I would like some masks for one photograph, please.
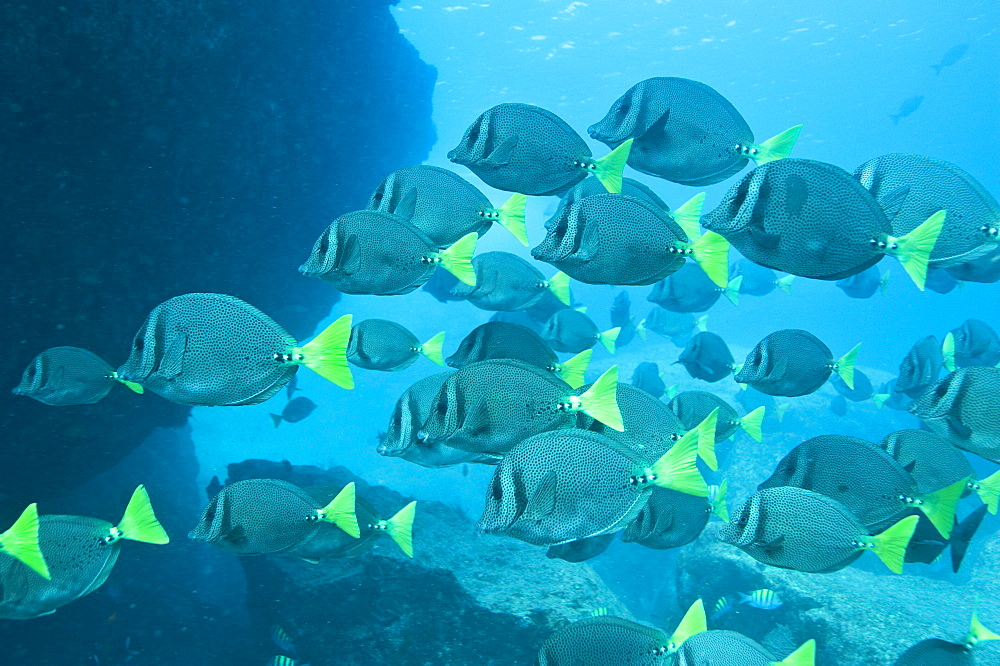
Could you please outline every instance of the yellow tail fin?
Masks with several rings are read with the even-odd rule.
[[[301,363],[330,381],[343,388],[350,389],[354,387],[354,381],[347,359],[347,349],[349,344],[353,319],[352,315],[344,315],[333,322],[312,340],[300,348],[295,348],[294,352],[303,356]]]

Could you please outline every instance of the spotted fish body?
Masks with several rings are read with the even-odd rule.
[[[670,399],[668,406],[687,430],[697,427],[713,410],[718,409],[715,434],[715,442],[721,442],[733,435],[740,427],[741,420],[737,411],[727,402],[715,394],[704,391],[683,391]]]
[[[666,310],[682,313],[704,312],[718,301],[723,292],[696,263],[686,262],[674,272],[656,285],[647,297],[647,301],[655,303]]]
[[[674,658],[668,652],[669,637],[660,631],[634,622],[615,617],[604,616],[589,618],[572,623],[550,636],[541,647],[536,662],[538,666],[576,666],[582,664],[589,666],[668,666]]]
[[[989,324],[975,318],[964,321],[962,325],[951,331],[954,349],[953,354],[953,362],[955,367],[985,366],[996,366],[1000,361],[1000,337]]]
[[[617,431],[602,424],[584,414],[578,415],[576,424],[578,428],[594,431],[627,447],[651,463],[656,460],[672,447],[674,442],[690,429],[685,427],[664,402],[638,387],[620,382],[616,388],[616,400],[623,420],[624,431]],[[588,389],[591,385],[585,385],[578,390],[582,391]]]
[[[428,418],[437,393],[445,382],[454,373],[444,372],[423,378],[407,389],[397,401],[389,422],[384,439],[377,448],[378,454],[389,457],[398,457],[422,466],[432,468],[448,467],[456,464],[474,462],[491,462],[493,458],[452,448],[426,439],[421,429]]]
[[[48,349],[37,355],[25,370],[19,383],[13,390],[15,394],[29,397],[49,405],[72,405],[95,404],[107,395],[116,382],[114,368],[94,353],[82,348],[61,346]]]
[[[499,251],[480,253],[472,259],[472,265],[476,276],[475,285],[457,284],[451,289],[454,295],[465,299],[478,308],[489,311],[515,311],[528,309],[538,304],[549,290],[549,283],[543,274],[533,265],[524,259],[511,253]]]
[[[909,516],[891,529],[901,528],[905,539],[892,534],[892,548],[885,548],[847,508],[832,498],[806,489],[785,486],[760,489],[734,514],[731,521],[719,533],[720,540],[736,546],[760,562],[773,566],[815,573],[836,571],[849,565],[867,549],[880,551],[893,562],[893,567],[901,571],[905,549],[917,521],[917,516]],[[894,551],[890,556],[882,549]]]
[[[549,230],[560,224],[566,224],[564,219],[571,206],[590,196],[608,194],[608,189],[595,177],[587,177],[562,195],[554,213],[545,223],[545,229]],[[623,178],[621,194],[637,199],[643,200],[650,204],[657,210],[668,213],[670,208],[660,197],[647,186],[640,182],[629,178]]]
[[[531,195],[544,196],[561,193],[570,188],[587,176],[587,166],[593,162],[591,150],[581,137],[557,115],[540,107],[518,103],[504,103],[488,109],[468,127],[458,145],[448,153],[448,160],[469,168],[486,184],[497,189]]]
[[[413,364],[423,352],[423,348],[418,338],[405,327],[397,323],[382,319],[367,319],[357,323],[352,327],[351,336],[347,351],[347,360],[354,365],[371,370],[392,371],[402,370]]]
[[[309,561],[316,562],[328,559],[355,557],[371,550],[384,531],[376,529],[381,517],[371,504],[359,497],[355,497],[356,515],[361,535],[356,539],[332,523],[318,523],[315,532],[303,542],[294,548],[283,552]],[[302,489],[312,497],[322,507],[335,497],[339,489],[330,490],[322,487],[312,487]]]
[[[835,368],[835,361],[829,348],[821,341],[809,332],[797,329],[786,329],[769,334],[749,353],[741,370],[735,377],[736,382],[747,384],[759,391],[771,395],[793,397],[813,393],[825,383]]]
[[[909,258],[909,252],[926,246],[892,239],[893,227],[882,208],[871,194],[847,172],[831,164],[810,160],[790,158],[767,163],[749,173],[729,190],[721,204],[702,219],[703,226],[726,237],[738,251],[750,260],[763,266],[800,276],[825,280],[839,280],[859,273],[875,265],[889,252],[903,260],[905,269],[919,272],[919,260]],[[932,248],[935,235],[931,227],[939,228],[940,219],[935,217],[927,227],[927,240]],[[916,278],[919,287],[923,289],[923,278]]]
[[[591,137],[613,147],[630,138],[635,139],[628,162],[629,166],[641,172],[685,185],[700,186],[722,181],[743,169],[749,160],[741,148],[753,146],[755,136],[744,119],[731,103],[714,89],[700,82],[676,77],[657,77],[642,81],[631,88],[620,98],[614,102],[605,117],[588,130]]]
[[[877,443],[910,473],[920,493],[926,493],[941,489],[961,480],[974,480],[976,475],[968,459],[960,450],[938,435],[922,430],[908,429],[891,433]]]
[[[639,513],[623,532],[622,540],[626,542],[635,542],[648,548],[660,550],[675,548],[688,544],[698,538],[707,524],[711,514],[711,506],[707,499],[663,488],[654,488],[647,502]]]
[[[764,647],[743,634],[726,630],[710,630],[692,636],[683,643],[677,654],[676,666],[769,666],[779,663],[773,654]]]
[[[721,337],[714,333],[702,331],[692,337],[678,358],[677,362],[684,366],[692,377],[710,382],[717,382],[732,374],[735,361],[726,343]]]
[[[930,266],[943,267],[955,266],[976,259],[996,248],[1000,231],[1000,204],[975,178],[954,164],[925,156],[901,153],[882,155],[863,164],[855,170],[854,176],[874,197],[889,217],[893,236],[902,236],[915,228],[931,215],[940,210],[948,210],[948,215],[930,257]]]
[[[1000,396],[1000,369],[987,367],[975,366],[956,370],[940,380],[911,405],[910,412],[922,420],[929,429],[962,449],[996,462],[1000,462],[1000,412],[996,409]]]
[[[274,479],[251,479],[227,485],[206,507],[200,522],[189,534],[189,539],[210,544],[228,553],[244,556],[281,552],[295,549],[314,535],[318,528],[317,511],[323,507],[302,489],[288,482]]]
[[[474,232],[481,236],[487,232],[501,213],[492,206],[489,199],[472,184],[450,170],[428,165],[418,165],[397,170],[386,177],[371,196],[366,208],[403,217],[420,230],[439,248],[448,247],[465,235]]]
[[[456,352],[446,359],[450,367],[460,368],[471,363],[492,359],[508,359],[519,360],[534,366],[545,368],[558,363],[558,357],[546,341],[529,328],[518,324],[496,321],[481,325],[471,331],[461,342]]]
[[[602,333],[590,317],[579,311],[572,309],[565,309],[557,312],[549,319],[541,333],[542,338],[547,341],[554,350],[562,352],[577,353],[590,349],[601,340],[603,336],[612,332]],[[613,350],[613,344],[614,338],[610,338],[612,346],[608,349]],[[612,329],[616,335],[617,330]]]
[[[911,398],[917,398],[931,385],[936,382],[940,374],[944,361],[941,350],[941,345],[935,336],[931,335],[921,339],[914,344],[900,363],[895,390],[905,394]]]

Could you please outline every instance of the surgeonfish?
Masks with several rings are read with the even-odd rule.
[[[582,562],[593,558],[603,553],[608,548],[615,537],[615,533],[611,532],[551,546],[547,549],[546,556],[551,559],[560,559],[570,562]]]
[[[786,658],[779,661],[767,648],[746,636],[735,631],[723,630],[709,630],[693,636],[684,643],[677,655],[676,666],[812,666],[815,662],[815,641],[811,639],[802,645]]]
[[[845,278],[840,279],[835,282],[835,286],[841,289],[848,297],[858,299],[868,299],[880,292],[884,294],[887,288],[890,275],[890,271],[881,272],[877,265],[873,265],[864,270]]]
[[[278,427],[283,421],[293,423],[301,421],[308,417],[317,408],[317,404],[308,398],[301,396],[291,399],[285,406],[280,414],[270,414],[274,427]]]
[[[736,368],[735,361],[725,341],[717,334],[710,332],[702,331],[693,336],[679,356],[677,362],[684,366],[690,375],[694,378],[710,382],[717,382],[732,374]]]
[[[553,295],[565,306],[571,302],[569,275],[560,272],[548,279],[532,264],[519,256],[506,252],[495,251],[479,254],[471,260],[476,280],[468,284],[458,283],[451,291],[481,309],[491,311],[513,311],[529,309],[540,303],[547,294]]]
[[[841,358],[835,359],[827,346],[815,336],[806,331],[798,329],[786,329],[771,333],[758,343],[748,355],[740,370],[734,377],[737,382],[751,386],[757,390],[770,395],[792,397],[810,394],[819,389],[835,371],[840,376],[849,388],[854,389],[853,376],[855,361],[860,344],[856,346]]]
[[[909,97],[903,100],[900,105],[897,113],[889,115],[894,125],[898,125],[900,119],[907,117],[920,108],[921,105],[924,99],[923,95]]]
[[[756,441],[762,441],[761,425],[766,409],[762,406],[756,408],[743,417],[727,402],[715,394],[704,391],[683,391],[671,398],[668,405],[685,427],[689,429],[695,427],[711,414],[713,410],[718,409],[714,436],[717,443],[721,442],[735,434],[738,429],[742,429],[749,436]]]
[[[696,263],[685,263],[675,272],[655,284],[647,299],[665,309],[675,312],[694,313],[708,311],[724,294],[733,304],[738,304],[739,293],[742,277],[738,276],[726,283],[724,268],[722,274],[721,281],[717,282],[712,278]]]
[[[873,534],[841,503],[825,495],[797,487],[783,486],[762,489],[753,495],[732,515],[731,520],[719,533],[720,540],[736,546],[758,561],[772,566],[816,573],[835,571],[848,566],[866,550],[871,550],[895,573],[902,573],[905,552],[918,520],[918,516],[908,516],[879,534]]]
[[[967,320],[947,334],[942,345],[943,364],[951,372],[957,368],[975,366],[997,366],[1000,361],[1000,337],[988,323],[973,318]]]
[[[627,291],[623,290],[616,295],[609,313],[612,328],[616,327],[620,329],[619,335],[616,341],[616,348],[620,348],[626,345],[633,340],[637,333],[637,329],[634,319],[631,314],[631,302]]]
[[[408,557],[413,557],[412,530],[417,502],[410,502],[389,519],[382,519],[377,510],[363,498],[355,497],[355,512],[359,529],[359,537],[354,537],[330,522],[320,522],[316,531],[302,543],[285,553],[313,563],[328,559],[355,557],[369,551],[383,534],[387,534]],[[338,496],[338,491],[319,487],[312,487],[303,489],[322,506]]]
[[[95,404],[105,397],[117,383],[121,383],[137,393],[144,392],[141,385],[123,380],[112,366],[91,351],[77,347],[61,346],[47,349],[37,355],[24,371],[20,383],[11,391],[15,394],[29,397],[45,404],[58,406]]]
[[[594,159],[588,145],[566,122],[550,111],[533,105],[518,103],[503,103],[488,109],[467,128],[459,144],[447,154],[450,161],[467,167],[488,185],[497,189],[537,196],[545,196],[563,193],[590,174],[596,175],[609,192],[620,192],[623,170],[631,143],[627,142],[605,157]]]
[[[931,385],[937,381],[944,364],[944,359],[941,345],[935,336],[929,335],[917,341],[910,349],[900,364],[894,390],[905,394],[911,398],[916,399]]]
[[[923,421],[929,429],[952,443],[959,448],[995,462],[1000,462],[1000,411],[996,407],[1000,398],[1000,369],[980,366],[959,368],[930,387],[910,406],[909,411]]]
[[[371,295],[395,295],[409,293],[426,283],[438,267],[444,268],[465,284],[475,285],[476,277],[471,262],[479,236],[474,232],[467,233],[443,250],[423,232],[408,221],[398,216],[377,211],[364,210],[346,213],[335,219],[321,234],[315,242],[308,258],[299,268],[299,272],[308,277],[318,278],[343,293]]]
[[[636,368],[632,375],[631,384],[636,387],[648,393],[655,398],[661,398],[664,394],[666,390],[666,386],[663,380],[657,364],[653,362],[642,362]]]
[[[741,171],[750,160],[760,164],[785,157],[790,153],[802,126],[795,126],[762,143],[756,143],[753,132],[740,114],[726,98],[704,83],[677,77],[655,77],[638,82],[615,101],[603,119],[588,129],[591,137],[613,148],[630,139],[634,140],[628,159],[629,166],[641,172],[685,185],[702,186],[722,181]]]
[[[372,370],[391,371],[403,370],[411,365],[422,355],[432,362],[440,366],[445,364],[442,352],[445,335],[443,330],[421,344],[416,336],[405,327],[397,323],[382,319],[365,319],[353,325],[347,351],[347,361],[356,366]]]
[[[101,519],[66,515],[44,515],[38,518],[37,542],[47,566],[48,576],[42,576],[38,570],[12,558],[0,558],[0,587],[4,592],[0,607],[0,619],[28,619],[50,614],[69,603],[98,589],[109,577],[118,559],[122,539],[160,545],[169,543],[169,538],[155,517],[147,492],[141,484],[135,490],[120,522],[116,525]]]
[[[780,278],[771,269],[761,266],[747,260],[740,260],[734,265],[735,269],[732,277],[741,276],[742,280],[739,284],[739,293],[743,295],[762,296],[769,294],[776,288],[790,295],[793,281],[795,276],[790,274]]]
[[[256,555],[294,550],[315,535],[320,522],[331,522],[355,539],[360,535],[355,509],[355,491],[353,482],[347,485],[324,507],[301,488],[285,481],[274,479],[250,479],[228,485],[206,505],[200,521],[188,535],[191,540],[207,543],[225,552],[241,556]]]
[[[616,349],[615,343],[621,328],[613,328],[602,332],[588,315],[575,309],[567,309],[558,311],[552,315],[541,333],[542,338],[546,340],[554,350],[576,354],[590,349],[599,341],[612,355]]]
[[[352,319],[350,315],[341,316],[309,342],[300,346],[291,335],[264,313],[238,298],[222,294],[190,293],[169,299],[152,310],[134,338],[130,356],[117,372],[122,380],[134,382],[173,402],[186,405],[224,406],[249,405],[263,402],[279,392],[303,364],[343,388],[353,388],[353,381],[346,357]]]
[[[947,216],[944,210],[932,211],[909,233],[896,236],[889,218],[874,197],[849,173],[833,165],[818,161],[790,158],[767,163],[751,172],[731,188],[720,205],[701,219],[703,226],[724,236],[742,255],[761,265],[795,275],[824,280],[838,280],[857,274],[874,265],[889,253],[898,259],[919,289],[923,289],[929,259]]]
[[[423,232],[440,248],[448,247],[467,234],[475,231],[481,238],[496,221],[524,245],[528,245],[525,217],[526,195],[514,193],[502,206],[494,207],[488,198],[474,185],[450,170],[428,165],[417,165],[396,170],[383,180],[369,199],[367,208],[395,215],[407,220]]]
[[[975,657],[975,649],[978,644],[984,641],[1000,640],[1000,636],[987,628],[979,621],[977,610],[973,610],[969,631],[958,643],[934,638],[921,641],[908,649],[894,662],[893,666],[973,666],[977,663]]]

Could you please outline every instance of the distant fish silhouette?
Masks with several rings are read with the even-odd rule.
[[[899,110],[896,114],[892,114],[889,116],[893,119],[894,125],[898,125],[899,119],[910,115],[920,107],[924,98],[923,96],[913,96],[904,100],[900,106]]]
[[[944,67],[951,66],[957,63],[967,53],[970,44],[957,44],[949,49],[942,57],[939,63],[930,66],[935,70],[936,75],[940,75],[941,71]]]

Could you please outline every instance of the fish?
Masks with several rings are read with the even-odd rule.
[[[777,404],[772,396],[762,393],[748,386],[736,393],[735,399],[742,407],[747,412],[751,412],[760,407],[764,407],[766,414],[776,415],[777,408]]]
[[[861,402],[870,399],[874,393],[874,387],[869,377],[862,371],[855,367],[853,375],[853,387],[848,387],[845,381],[836,373],[831,374],[829,381],[839,395],[853,402]]]
[[[429,279],[421,286],[421,290],[426,292],[433,296],[437,301],[444,303],[454,301],[464,301],[466,296],[458,294],[456,288],[461,282],[451,273],[446,270],[442,271],[434,271]]]
[[[603,119],[587,129],[591,137],[613,148],[630,139],[634,140],[627,163],[640,172],[685,185],[702,186],[722,181],[741,171],[750,160],[759,164],[789,156],[802,126],[795,126],[764,142],[756,143],[751,129],[733,105],[717,91],[704,83],[677,77],[654,77],[635,84],[613,103]]]
[[[677,655],[676,666],[812,666],[815,662],[815,641],[811,639],[805,643],[784,659],[779,661],[767,648],[748,637],[735,631],[723,630],[709,630],[693,636],[684,643]]]
[[[673,212],[666,211],[646,199],[620,194],[603,193],[578,198],[562,210],[562,215],[549,226],[546,237],[531,252],[535,259],[549,263],[579,281],[592,284],[629,285],[638,286],[652,284],[675,272],[688,263],[685,258],[693,258],[713,283],[724,287],[727,283],[729,243],[721,236],[712,232],[700,233],[698,223],[705,194],[699,194]]]
[[[718,410],[714,438],[716,443],[722,442],[735,434],[739,428],[758,443],[762,441],[762,423],[766,410],[764,406],[757,407],[741,418],[737,411],[723,399],[716,395],[705,391],[684,391],[679,393],[669,401],[668,406],[676,415],[685,428],[690,429],[695,427],[711,414],[712,410]]]
[[[369,370],[392,371],[403,370],[411,365],[422,355],[435,364],[440,366],[445,365],[442,350],[445,337],[445,331],[439,332],[422,344],[416,336],[402,325],[391,321],[373,318],[360,321],[352,326],[350,339],[347,350],[347,359],[349,363]]]
[[[770,294],[776,287],[787,294],[791,294],[791,288],[795,275],[787,275],[780,278],[770,269],[756,264],[750,261],[742,260],[735,264],[735,272],[732,277],[740,276],[743,278],[739,285],[739,293],[743,295],[762,296]]]
[[[956,521],[949,538],[942,537],[933,524],[922,515],[906,551],[905,562],[935,563],[949,546],[951,547],[951,563],[953,572],[958,573],[973,538],[988,510],[987,505],[982,505],[960,521],[956,517]]]
[[[690,375],[694,378],[710,382],[718,382],[733,373],[735,365],[735,361],[728,347],[723,339],[715,333],[702,331],[696,334],[688,343],[678,358],[677,362],[684,366]]]
[[[929,335],[917,341],[910,349],[900,363],[894,390],[905,394],[911,398],[916,399],[931,385],[937,381],[944,364],[944,359],[941,345],[935,336]]]
[[[352,481],[326,506],[320,504],[298,486],[278,479],[250,479],[228,485],[205,506],[200,522],[187,536],[192,540],[209,544],[225,552],[242,556],[256,555],[293,550],[314,536],[320,522],[331,522],[355,539],[360,535],[355,509],[355,489]]]
[[[550,546],[545,555],[551,559],[560,559],[570,562],[583,562],[598,556],[606,550],[614,539],[616,533],[612,532],[569,542],[562,544]]]
[[[663,380],[657,364],[653,362],[642,362],[636,368],[632,376],[631,384],[658,399],[662,397],[666,390],[666,386]]]
[[[780,598],[773,590],[767,589],[758,589],[747,594],[739,593],[739,603],[755,608],[763,610],[775,610],[783,605],[783,603]]]
[[[759,166],[730,188],[722,202],[702,219],[703,226],[722,235],[746,258],[763,266],[798,276],[831,281],[850,277],[876,264],[887,255],[895,256],[919,289],[923,290],[929,258],[947,217],[945,210],[934,212],[908,233],[897,237],[886,213],[869,191],[848,172],[834,165],[814,160],[787,158]]]
[[[571,301],[569,276],[562,272],[556,273],[551,279],[546,279],[539,270],[526,260],[511,253],[496,251],[479,254],[471,262],[477,279],[471,285],[457,284],[452,291],[480,309],[491,311],[511,311],[528,309],[538,304],[548,294],[554,295],[562,304],[569,305]]]
[[[289,401],[285,406],[281,414],[269,413],[275,428],[279,426],[282,421],[293,423],[301,421],[308,417],[317,407],[316,403],[305,397],[298,397]]]
[[[439,468],[472,462],[491,463],[495,458],[452,448],[439,443],[428,442],[421,429],[428,418],[438,392],[445,382],[454,373],[444,372],[423,378],[408,388],[397,400],[384,436],[378,445],[377,452],[383,456],[400,458],[428,468]]]
[[[608,352],[613,354],[616,349],[615,343],[621,328],[614,328],[601,332],[593,321],[585,313],[572,309],[566,309],[555,312],[549,320],[541,333],[542,338],[548,342],[554,350],[561,352],[579,353],[589,349],[599,342],[606,348]]]
[[[540,666],[574,666],[578,664],[616,664],[623,663],[645,666],[665,666],[670,663],[667,653],[669,639],[662,631],[624,619],[605,615],[600,615],[579,620],[557,631],[544,642],[539,651],[536,662]]]
[[[327,559],[355,557],[369,551],[383,534],[387,534],[409,558],[414,554],[412,532],[417,502],[410,502],[389,519],[382,519],[377,510],[363,498],[355,497],[355,513],[359,529],[359,536],[355,537],[329,522],[321,522],[315,532],[305,541],[286,553],[314,564]],[[303,489],[315,499],[318,504],[324,505],[336,497],[338,491],[320,487]]]
[[[293,397],[295,392],[300,390],[297,385],[299,378],[297,374],[290,379],[286,386],[286,398],[290,401]]]
[[[837,373],[852,390],[854,386],[853,374],[860,343],[839,359],[834,359],[828,347],[811,333],[800,329],[784,329],[768,335],[755,346],[734,378],[739,383],[749,385],[761,392],[776,396],[794,397],[813,393],[823,385],[833,372]]]
[[[997,366],[1000,362],[1000,337],[989,324],[977,319],[968,319],[959,327],[954,329],[947,334],[942,345],[943,364],[950,371],[960,368],[975,366]]]
[[[578,429],[561,429],[538,434],[516,444],[498,465],[486,495],[486,507],[476,527],[480,533],[507,535],[534,545],[551,546],[619,530],[633,520],[643,508],[656,486],[703,497],[707,495],[707,487],[697,468],[698,433],[694,430],[680,439],[660,458],[652,461],[615,441],[594,432]]]
[[[36,566],[30,566],[17,559],[0,557],[0,586],[5,591],[0,606],[0,619],[29,619],[51,614],[61,607],[96,590],[106,582],[116,564],[123,539],[159,545],[169,544],[169,537],[156,518],[145,487],[141,485],[134,490],[121,521],[116,525],[97,518],[66,515],[44,515],[37,518],[37,543],[47,567],[48,576],[41,575]]]
[[[46,580],[51,580],[50,572],[40,548],[39,541],[39,518],[37,510],[37,504],[32,503],[28,505],[10,528],[0,534],[0,553],[21,563]],[[0,561],[6,561],[8,557],[0,557]]]
[[[873,534],[843,504],[825,495],[802,488],[783,486],[762,489],[750,497],[719,533],[720,540],[736,546],[758,561],[773,566],[806,572],[817,573],[836,571],[849,565],[865,551],[871,549],[893,573],[901,573],[907,545],[919,518],[913,515],[906,517],[879,534]]]
[[[48,405],[61,406],[95,404],[104,398],[117,383],[121,383],[137,393],[143,393],[143,386],[122,379],[111,365],[89,350],[76,347],[60,346],[47,349],[37,355],[23,372],[20,383],[11,391],[16,395],[26,396]]]
[[[310,665],[297,659],[283,655],[276,655],[269,660],[267,666],[310,666]]]
[[[728,283],[724,279],[721,287],[714,281],[697,264],[685,264],[665,279],[656,283],[653,289],[647,297],[647,301],[654,303],[667,310],[675,312],[704,312],[717,302],[724,294],[734,305],[738,305],[739,289],[743,277],[738,276]]]
[[[264,402],[285,387],[302,365],[344,388],[353,388],[353,380],[346,357],[352,319],[351,314],[338,318],[308,343],[300,346],[293,337],[267,315],[240,299],[223,294],[191,293],[171,298],[153,309],[134,338],[129,358],[117,371],[122,380],[134,382],[171,401],[182,405],[225,406],[248,405]]]
[[[371,210],[348,212],[335,219],[316,240],[309,256],[298,271],[305,276],[317,278],[343,293],[369,295],[395,295],[409,293],[426,283],[438,267],[448,270],[462,283],[475,286],[476,276],[471,263],[479,235],[471,231],[446,249],[440,249],[433,240],[408,221],[398,216]]]
[[[953,291],[956,287],[960,287],[962,283],[957,280],[944,268],[930,266],[928,270],[925,285],[926,289],[942,294],[947,294]]]
[[[964,57],[968,50],[970,45],[966,43],[962,43],[951,47],[943,54],[941,59],[938,64],[930,65],[935,71],[935,75],[940,75],[942,68],[954,65]]]
[[[958,502],[965,491],[969,478],[960,478],[945,486],[934,484],[933,490],[922,489],[911,474],[896,459],[880,446],[858,438],[836,435],[826,435],[808,439],[794,448],[780,461],[772,475],[758,486],[758,490],[787,486],[792,486],[816,492],[831,498],[848,509],[864,526],[875,529],[884,528],[906,514],[916,510],[926,515],[945,539],[950,535]]]
[[[697,320],[690,313],[674,312],[656,305],[637,326],[637,334],[644,340],[648,330],[668,338],[676,343],[690,335],[698,326]]]
[[[448,366],[458,369],[475,362],[493,359],[509,359],[516,360],[548,370],[561,378],[573,388],[577,388],[584,383],[584,376],[593,352],[588,349],[561,363],[553,348],[536,332],[519,324],[497,321],[492,321],[475,328],[463,339],[455,353],[445,359]]]
[[[402,217],[419,229],[440,248],[448,247],[467,234],[475,232],[481,238],[496,223],[506,229],[524,246],[529,245],[525,220],[525,208],[527,197],[517,192],[499,207],[494,207],[488,198],[474,185],[450,170],[429,165],[417,165],[396,170],[384,179],[370,197],[367,208]]]
[[[276,624],[271,626],[269,634],[273,643],[282,651],[294,655],[298,652],[294,642],[281,625]]]
[[[588,145],[566,122],[550,111],[533,105],[518,103],[504,103],[492,107],[479,116],[465,131],[458,145],[446,154],[450,161],[468,168],[486,184],[497,189],[537,196],[547,196],[564,192],[591,174],[597,177],[609,192],[620,192],[622,175],[631,143],[627,142],[600,159],[594,159]]]
[[[1000,412],[995,407],[1000,399],[1000,369],[980,366],[959,369],[945,376],[912,403],[909,412],[921,419],[928,428],[961,449],[995,462],[1000,462]]]
[[[976,663],[975,654],[975,647],[983,641],[1000,640],[1000,636],[984,626],[978,618],[978,611],[974,609],[968,633],[958,643],[935,638],[923,640],[909,648],[894,662],[893,666],[972,666]]]
[[[899,109],[896,114],[890,114],[890,117],[893,121],[893,125],[898,125],[900,119],[907,117],[917,110],[921,105],[924,99],[923,95],[907,97],[900,105]]]
[[[639,513],[628,525],[622,534],[622,541],[633,542],[651,549],[662,550],[680,547],[692,542],[699,537],[713,514],[724,514],[725,499],[725,492],[715,499],[715,504],[706,498],[666,488],[655,487],[652,491],[645,505]]]
[[[873,400],[878,408],[887,407],[899,411],[908,411],[913,402],[905,393],[896,391],[897,379],[893,379],[883,383],[877,393],[873,395]]]
[[[713,612],[709,618],[714,621],[717,620],[732,610],[733,606],[729,598],[724,596],[719,598],[713,608]]]
[[[875,294],[880,292],[885,295],[889,280],[890,271],[881,272],[878,267],[873,265],[861,272],[835,282],[835,286],[839,288],[850,298],[861,299],[871,298]]]
[[[993,283],[1000,280],[1000,245],[987,254],[974,260],[954,266],[947,267],[946,271],[956,279],[962,282]]]
[[[418,434],[427,445],[441,445],[473,453],[501,457],[517,443],[533,435],[572,424],[576,419],[577,412],[584,412],[615,430],[623,430],[622,417],[615,400],[618,368],[612,365],[589,389],[574,389],[550,372],[518,361],[508,360],[487,360],[465,366],[447,378],[432,402],[428,418]]]
[[[893,152],[865,162],[854,171],[854,178],[874,196],[890,220],[892,236],[904,236],[914,230],[935,211],[946,210],[947,215],[929,257],[929,266],[943,268],[975,260],[995,249],[1000,238],[1000,203],[970,174],[953,163],[920,155]]]
[[[619,335],[616,341],[616,348],[620,348],[626,345],[633,340],[637,333],[636,325],[633,318],[630,313],[631,303],[628,293],[623,290],[616,295],[609,313],[612,327],[616,327],[620,329]]]

